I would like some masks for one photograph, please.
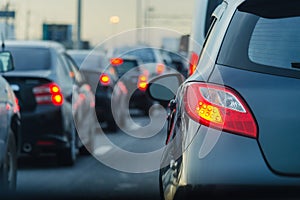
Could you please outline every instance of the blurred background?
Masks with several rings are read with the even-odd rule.
[[[48,40],[55,40],[64,43],[67,48],[90,48],[102,42],[113,35],[132,29],[148,27],[161,27],[179,32],[183,35],[189,34],[191,31],[193,4],[192,0],[181,1],[179,0],[125,0],[63,0],[65,1],[55,0],[50,1],[42,0],[3,0],[0,4],[0,29],[6,39],[14,39],[37,40],[41,39]],[[141,40],[143,36],[137,36],[136,40]],[[174,41],[179,38],[173,38]],[[162,37],[170,37],[166,35]]]

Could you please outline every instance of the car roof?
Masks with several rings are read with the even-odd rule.
[[[65,47],[61,44],[59,42],[43,40],[8,40],[4,42],[6,46],[15,47],[21,46],[26,47],[30,47],[47,48],[51,48],[55,49],[59,51],[65,51]]]

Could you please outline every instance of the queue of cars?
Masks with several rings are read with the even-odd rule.
[[[125,111],[130,107],[137,107],[147,112],[152,103],[145,93],[150,77],[155,76],[151,72],[157,70],[150,67],[143,67],[144,63],[138,57],[131,55],[126,55],[121,58],[109,58],[101,52],[92,52],[88,50],[66,50],[60,43],[49,41],[5,41],[5,51],[1,51],[1,71],[3,78],[1,76],[1,146],[0,169],[0,179],[1,189],[15,190],[17,180],[17,160],[20,155],[29,155],[37,157],[46,153],[55,154],[60,165],[74,165],[78,152],[85,153],[93,152],[93,147],[95,128],[92,121],[95,112],[99,122],[106,121],[109,130],[116,131],[119,126],[125,126]],[[118,106],[113,113],[112,105]],[[129,90],[133,90],[132,94],[128,94]]]
[[[47,41],[5,41],[6,49],[12,53],[16,69],[3,75],[12,87],[19,101],[21,116],[21,123],[22,141],[21,146],[22,152],[30,155],[37,156],[43,153],[56,153],[59,164],[66,165],[73,165],[76,159],[77,153],[79,149],[85,148],[85,144],[91,144],[93,140],[92,131],[87,128],[85,134],[81,131],[77,132],[75,122],[82,123],[87,120],[88,109],[93,103],[92,94],[74,63],[66,53],[64,47],[59,43]],[[83,134],[80,138],[87,138],[80,140],[78,134]],[[87,142],[83,145],[82,141]]]
[[[212,15],[212,22],[208,31],[199,59],[196,71],[185,82],[179,74],[169,74],[158,77],[151,82],[147,90],[154,99],[162,101],[170,101],[166,145],[166,150],[162,156],[159,178],[160,191],[162,199],[198,199],[207,192],[212,196],[231,198],[236,195],[240,198],[299,198],[300,178],[299,120],[300,52],[299,28],[300,18],[300,1],[264,0],[225,0],[214,11]]]
[[[104,53],[96,51],[86,50],[68,50],[67,52],[77,63],[80,68],[80,70],[88,84],[91,86],[91,89],[95,95],[95,111],[97,118],[99,122],[106,122],[108,131],[116,132],[119,126],[124,126],[124,122],[125,118],[124,115],[126,107],[127,90],[122,81],[118,81],[119,77],[116,71],[111,64],[110,61]],[[113,114],[112,105],[114,105],[118,111]]]
[[[187,77],[188,68],[188,64],[185,58],[178,53],[169,51],[165,49],[154,47],[146,45],[133,45],[129,46],[123,46],[117,47],[112,50],[108,53],[108,57],[113,58],[120,58],[124,60],[128,60],[128,58],[135,59],[138,66],[135,66],[135,69],[141,72],[135,72],[131,70],[128,74],[128,69],[126,72],[127,74],[123,74],[123,79],[127,79],[131,80],[131,85],[126,85],[129,87],[129,91],[134,91],[130,98],[130,103],[131,107],[135,107],[140,109],[147,115],[150,108],[154,102],[145,92],[148,86],[148,82],[155,77],[165,74],[179,72],[185,77]],[[159,102],[166,107],[168,103]],[[138,77],[133,73],[141,73]]]
[[[0,112],[1,122],[0,148],[2,149],[0,157],[0,188],[14,189],[16,184],[16,162],[19,151],[35,155],[44,152],[51,152],[57,155],[59,163],[66,165],[74,164],[78,149],[84,146],[89,146],[88,150],[92,150],[93,127],[83,134],[76,129],[76,124],[81,122],[86,125],[87,114],[95,110],[98,120],[107,122],[109,130],[115,130],[119,124],[124,124],[124,111],[129,98],[133,97],[132,105],[137,107],[141,100],[152,101],[146,98],[148,92],[154,100],[169,106],[169,111],[166,142],[166,149],[162,157],[159,173],[159,183],[161,199],[199,199],[206,191],[213,195],[224,194],[240,194],[244,197],[263,194],[277,197],[288,190],[298,194],[300,183],[299,119],[300,55],[299,26],[300,20],[299,1],[265,0],[240,0],[210,1],[206,0],[203,12],[198,12],[201,16],[196,15],[195,27],[201,27],[199,34],[195,32],[194,37],[200,36],[199,45],[191,56],[190,77],[185,81],[187,70],[185,63],[179,63],[175,55],[177,73],[169,68],[172,64],[167,56],[174,56],[165,52],[162,57],[157,49],[146,47],[125,48],[109,58],[102,53],[87,51],[67,51],[60,45],[53,42],[7,42],[6,49],[13,53],[15,64],[15,71],[8,72],[13,69],[12,58],[9,52],[4,51],[0,53],[1,62],[0,71],[6,80],[0,77]],[[115,114],[110,109],[112,104],[120,106]],[[130,87],[138,89],[133,95],[127,93]],[[295,193],[284,193],[285,197]]]

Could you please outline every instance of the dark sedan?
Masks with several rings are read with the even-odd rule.
[[[118,77],[125,85],[128,91],[129,105],[130,108],[138,108],[146,114],[148,114],[148,112],[153,103],[153,101],[147,96],[146,91],[148,84],[149,78],[149,74],[147,70],[139,59],[133,56],[121,56],[123,57],[111,58],[110,61],[110,66],[115,70]]]
[[[56,153],[59,164],[66,165],[73,165],[76,159],[78,148],[81,147],[82,143],[77,134],[75,122],[82,122],[87,118],[85,112],[87,98],[84,98],[85,94],[82,90],[86,89],[86,84],[78,79],[78,74],[72,66],[72,61],[65,53],[64,47],[59,43],[47,41],[8,41],[6,44],[6,49],[11,51],[14,57],[15,65],[15,70],[5,74],[5,77],[13,88],[19,100],[22,122],[21,128],[22,132],[22,152],[28,154],[36,156],[45,153]]]
[[[284,199],[300,197],[300,108],[299,104],[300,98],[300,16],[300,1],[264,0],[227,0],[217,7],[213,14],[212,23],[205,41],[198,65],[194,74],[187,79],[179,88],[176,95],[170,90],[179,85],[182,81],[178,75],[166,75],[157,79],[149,87],[149,91],[153,97],[163,100],[171,100],[168,131],[166,141],[167,147],[162,159],[159,180],[162,199],[188,199],[193,198],[200,199],[204,193],[232,199],[236,194],[240,198],[280,198]]]
[[[20,133],[20,115],[19,110],[18,101],[13,91],[7,81],[0,75],[0,150],[0,193],[9,191],[10,192],[16,189],[17,177],[17,158],[19,153],[20,141],[21,138]],[[10,53],[6,51],[0,51],[0,73],[5,73],[14,69],[12,58]]]
[[[127,95],[128,91],[125,85],[122,81],[118,81],[118,75],[114,68],[110,64],[109,60],[104,53],[99,51],[83,50],[68,50],[68,54],[75,60],[80,68],[80,70],[91,87],[93,92],[95,95],[95,110],[96,116],[99,122],[105,122],[107,130],[114,132],[120,127],[124,126],[126,118],[124,112],[127,107],[126,103]]]

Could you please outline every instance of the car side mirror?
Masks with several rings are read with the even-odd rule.
[[[8,51],[1,51],[0,54],[0,72],[5,72],[12,71],[14,68],[13,58],[11,53]]]
[[[148,94],[151,98],[160,102],[168,102],[175,97],[176,94],[179,87],[183,82],[184,81],[184,77],[180,74],[167,74],[155,78],[151,80],[148,86],[147,91]]]

